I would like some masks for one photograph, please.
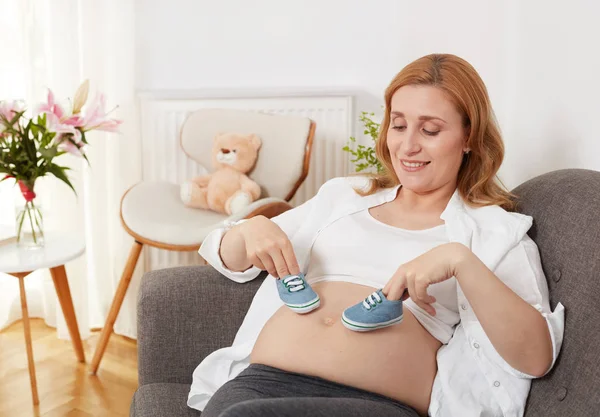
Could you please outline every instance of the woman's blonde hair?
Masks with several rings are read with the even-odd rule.
[[[501,165],[504,155],[504,145],[485,85],[475,69],[466,61],[454,55],[448,54],[431,54],[423,57],[407,65],[393,79],[385,92],[385,112],[376,146],[376,154],[384,169],[382,173],[372,175],[371,188],[360,194],[365,195],[372,194],[380,189],[392,187],[400,183],[392,165],[389,150],[386,142],[390,121],[391,103],[392,97],[397,90],[406,85],[426,85],[440,88],[454,104],[463,118],[463,124],[469,135],[466,145],[470,152],[465,154],[458,174],[457,185],[461,196],[465,202],[474,207],[497,205],[510,211],[515,209],[514,195],[506,190],[496,175]]]

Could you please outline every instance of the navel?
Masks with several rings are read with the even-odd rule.
[[[333,319],[329,317],[325,317],[323,320],[324,324],[327,326],[332,326],[334,324],[334,320]]]

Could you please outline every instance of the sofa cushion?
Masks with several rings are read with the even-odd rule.
[[[518,186],[514,191],[519,197],[519,211],[532,216],[535,220],[528,234],[538,246],[550,293],[550,303],[553,310],[559,301],[565,306],[565,331],[562,349],[552,371],[544,377],[533,381],[526,409],[525,416],[596,416],[600,414],[600,297],[600,172],[587,170],[569,169],[547,173]]]
[[[190,384],[162,383],[154,383],[140,386],[135,393],[131,404],[130,417],[199,417],[202,413],[187,406],[187,398],[190,388]]]

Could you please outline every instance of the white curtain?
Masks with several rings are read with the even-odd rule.
[[[141,146],[138,130],[137,104],[135,94],[135,29],[134,0],[105,0],[100,2],[80,0],[0,0],[0,99],[23,99],[30,108],[45,99],[47,88],[51,88],[58,99],[72,98],[77,87],[85,78],[91,82],[90,97],[98,90],[106,94],[108,108],[118,105],[112,117],[123,120],[120,134],[93,132],[89,134],[88,155],[90,166],[78,159],[65,155],[55,161],[73,168],[70,175],[79,197],[53,177],[43,178],[35,185],[45,213],[45,231],[78,234],[86,241],[86,254],[66,265],[74,304],[82,337],[88,337],[90,329],[102,327],[133,240],[122,229],[119,217],[120,198],[127,189],[141,179]],[[69,337],[48,271],[41,270],[25,278],[30,316],[43,318],[48,325],[56,326],[60,339]],[[21,317],[17,279],[0,273],[0,330]],[[135,300],[144,263],[141,258],[115,327],[116,333],[136,338]],[[0,225],[14,226],[12,197],[15,192],[11,183],[6,181],[0,185]]]

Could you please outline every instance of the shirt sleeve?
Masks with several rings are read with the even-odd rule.
[[[253,280],[260,274],[261,270],[254,266],[242,272],[233,271],[225,267],[219,253],[221,242],[226,229],[220,228],[211,232],[204,240],[199,250],[199,254],[214,268],[223,275],[232,280],[239,283],[244,283]],[[271,219],[274,222],[282,229],[291,240],[302,224],[309,215],[315,204],[316,197],[314,197],[297,207],[291,209]],[[241,220],[240,223],[247,220]]]
[[[552,341],[553,357],[551,366],[546,373],[552,369],[560,351],[562,345],[564,329],[564,307],[559,302],[552,312],[549,303],[549,292],[546,278],[543,271],[538,247],[529,236],[525,235],[522,241],[505,256],[496,269],[495,274],[518,295],[541,313],[546,321]],[[518,377],[532,379],[537,377],[522,372],[513,368],[506,361],[502,360],[501,366],[510,373]]]

